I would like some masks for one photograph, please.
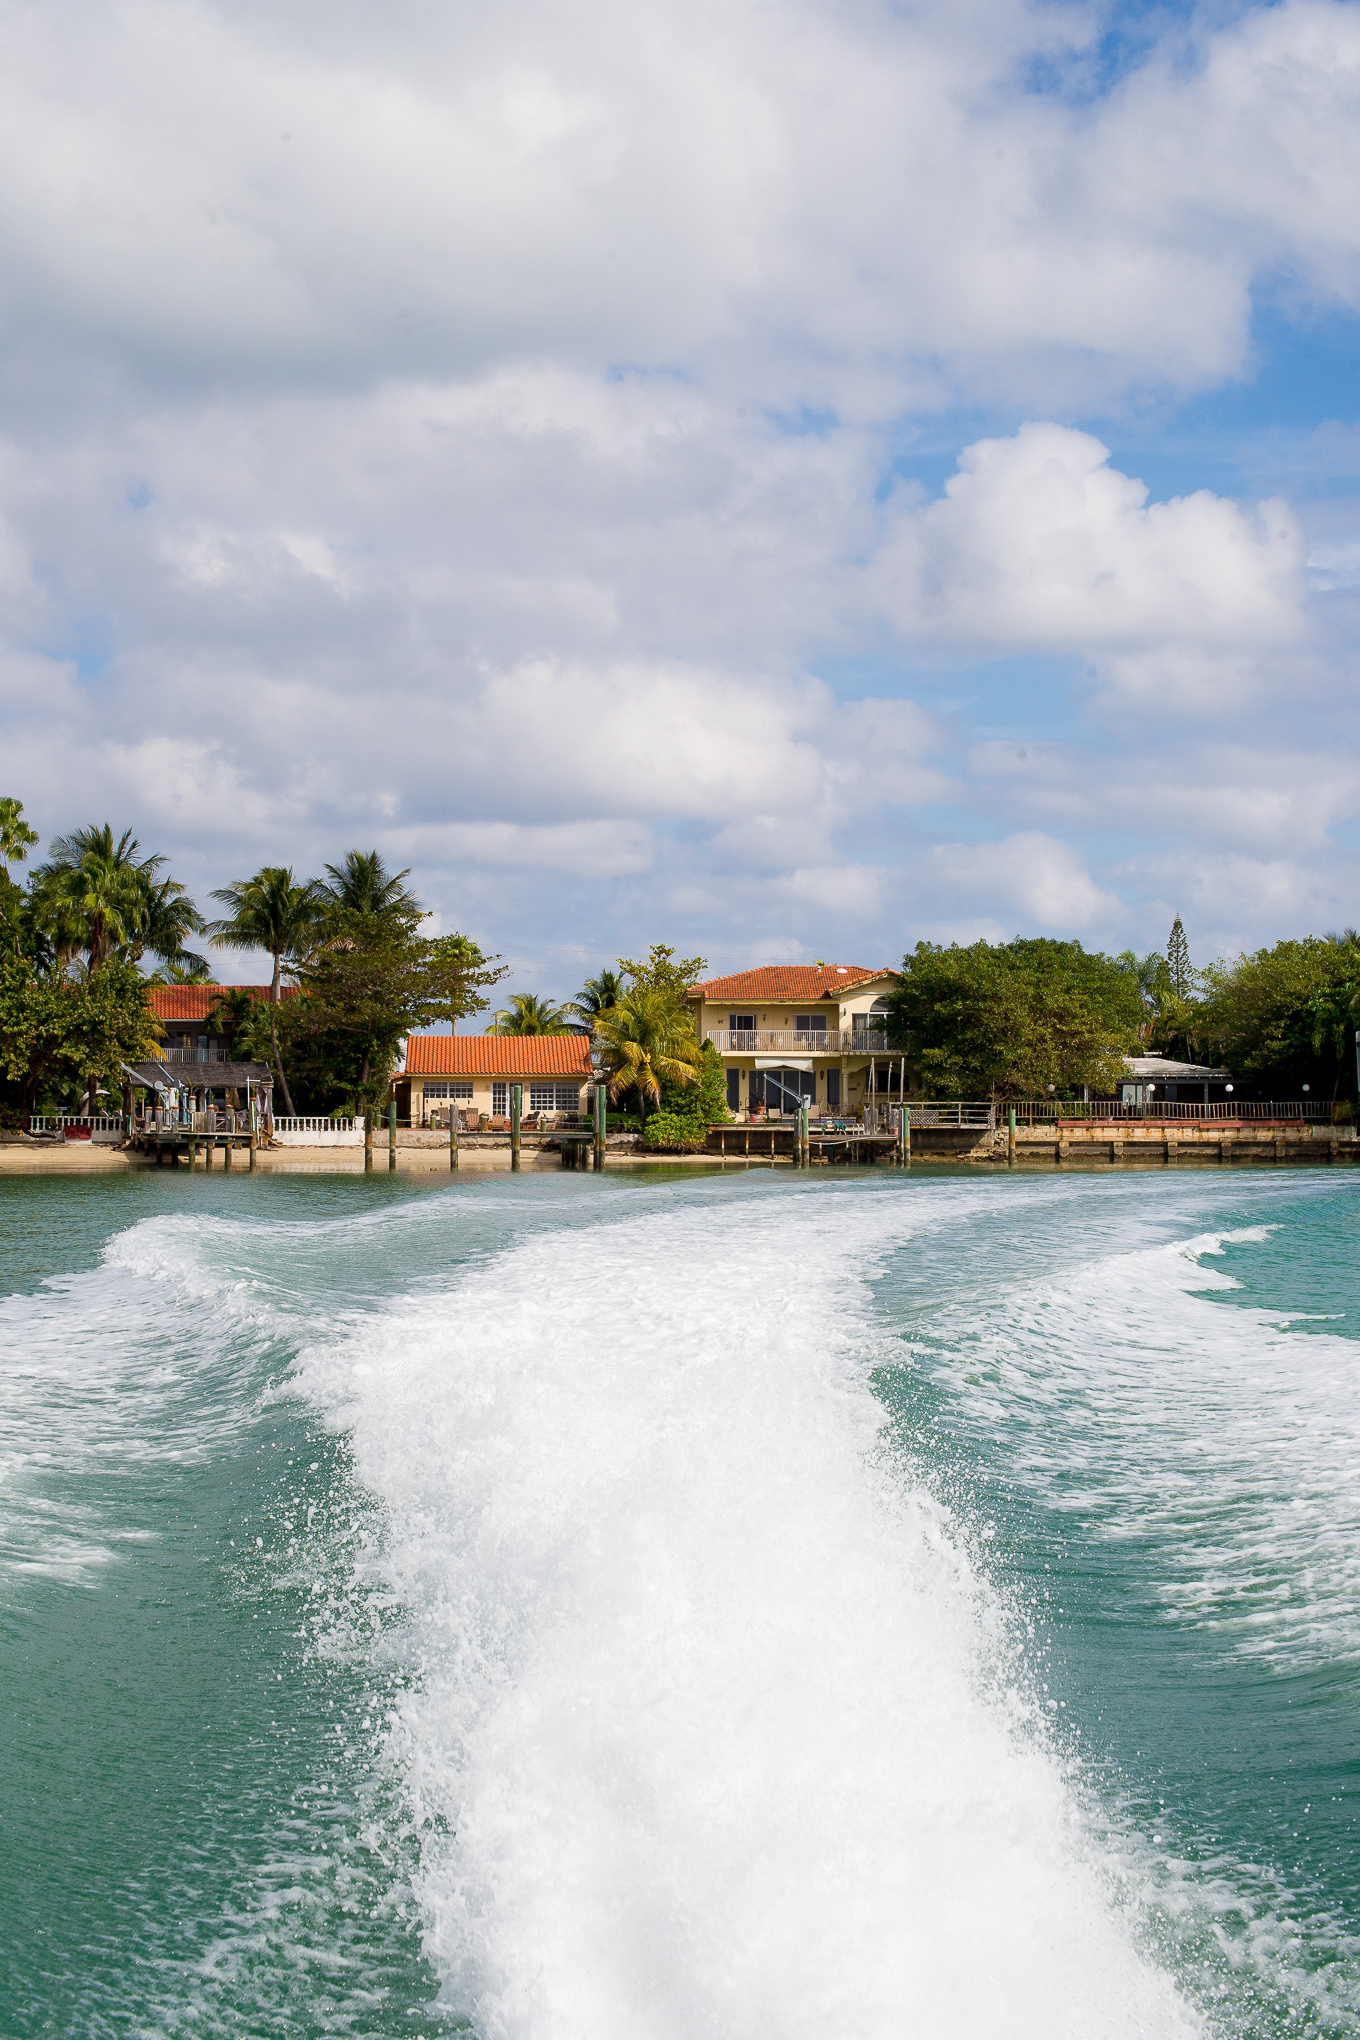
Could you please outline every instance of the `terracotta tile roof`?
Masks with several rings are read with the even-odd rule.
[[[691,996],[701,995],[705,1001],[760,1001],[789,1004],[831,997],[869,981],[898,975],[891,970],[860,967],[820,967],[815,966],[769,966],[694,985]]]
[[[152,1010],[162,1021],[203,1020],[222,992],[240,989],[248,990],[262,1000],[268,1000],[269,985],[240,987],[209,984],[183,986],[177,985],[149,987],[147,997]]]
[[[590,1038],[580,1033],[557,1036],[413,1035],[408,1038],[406,1065],[407,1075],[491,1075],[502,1079],[549,1075],[588,1080],[592,1074]]]

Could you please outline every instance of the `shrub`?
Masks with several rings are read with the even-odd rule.
[[[692,1116],[663,1111],[649,1116],[643,1138],[645,1147],[669,1152],[698,1153],[706,1151],[707,1126]]]

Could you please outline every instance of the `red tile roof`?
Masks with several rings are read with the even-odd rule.
[[[407,1075],[489,1075],[502,1078],[549,1075],[588,1080],[592,1074],[590,1037],[577,1033],[558,1036],[413,1035],[408,1038],[406,1066]]]
[[[159,986],[149,987],[147,997],[152,1010],[162,1021],[190,1021],[203,1020],[221,993],[239,989],[248,990],[261,1000],[267,1000],[270,988],[266,985],[239,987],[213,984]]]
[[[789,1004],[831,997],[869,981],[898,975],[888,968],[874,969],[856,966],[842,968],[813,965],[784,967],[770,966],[704,982],[693,986],[691,996],[700,996],[707,1001],[729,1001],[750,1000]]]

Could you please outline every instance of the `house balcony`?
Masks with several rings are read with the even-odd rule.
[[[705,1038],[721,1056],[788,1054],[803,1057],[888,1053],[887,1031],[864,1029],[830,1030],[760,1029],[739,1031],[725,1030],[709,1031]]]

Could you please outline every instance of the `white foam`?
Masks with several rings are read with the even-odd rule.
[[[702,1197],[640,1218],[540,1235],[428,1295],[363,1320],[302,1356],[301,1383],[352,1435],[358,1470],[388,1509],[387,1565],[410,1614],[414,1680],[390,1733],[422,1839],[420,1894],[446,1998],[490,2040],[659,2040],[999,2036],[1019,2040],[1184,2034],[1199,2030],[1166,1978],[1137,1952],[1064,1776],[1011,1673],[998,1607],[951,1539],[947,1517],[885,1464],[868,1370],[878,1356],[859,1270],[926,1215],[911,1195],[839,1196]],[[931,1218],[966,1209],[966,1194],[937,1186]]]
[[[1227,1649],[1297,1665],[1360,1656],[1360,1346],[1331,1332],[1292,1330],[1303,1318],[1243,1304],[1228,1311],[1205,1293],[1237,1288],[1211,1261],[1226,1243],[1262,1243],[1270,1230],[1255,1226],[1103,1255],[1077,1276],[954,1307],[938,1327],[944,1350],[932,1363],[982,1434],[1005,1433],[1010,1474],[1055,1508],[1081,1514],[1098,1535],[1154,1539],[1163,1566],[1156,1590],[1182,1621],[1220,1633]]]

